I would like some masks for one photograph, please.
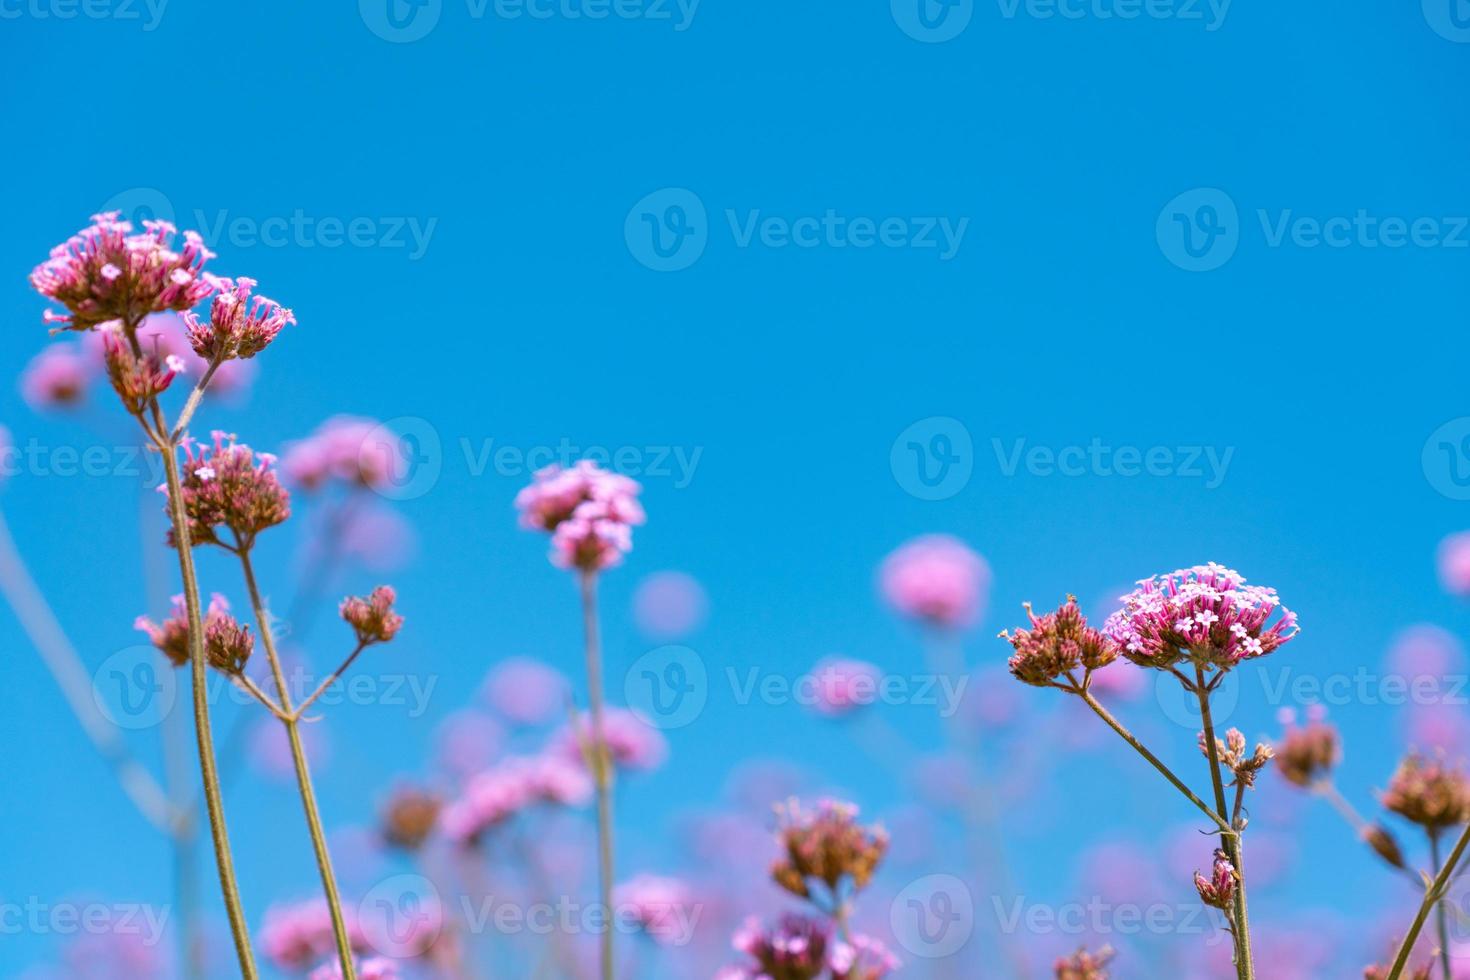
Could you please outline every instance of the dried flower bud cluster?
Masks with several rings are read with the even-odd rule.
[[[1231,909],[1239,879],[1239,875],[1223,850],[1216,849],[1211,876],[1208,880],[1199,871],[1195,872],[1194,881],[1201,900],[1205,905],[1229,912]]]
[[[49,259],[31,271],[30,282],[37,291],[67,308],[69,316],[46,310],[45,322],[62,325],[58,329],[87,330],[108,321],[119,320],[133,328],[150,313],[188,310],[214,290],[202,273],[203,266],[213,256],[196,232],[184,232],[184,247],[176,253],[171,246],[177,229],[167,221],[144,221],[145,232],[132,235],[133,225],[119,219],[120,213],[115,211],[93,215],[92,224],[53,249]]]
[[[1269,654],[1298,634],[1295,614],[1280,605],[1275,589],[1246,585],[1243,576],[1214,562],[1139,581],[1138,589],[1122,597],[1123,607],[1109,618],[1103,629],[1121,646],[1124,656],[1141,666],[1166,669],[1187,658],[1197,664],[1227,670],[1241,662]],[[1268,626],[1277,610],[1282,614]]]
[[[229,614],[229,604],[222,595],[214,594],[204,619],[204,643],[206,656],[210,665],[227,674],[238,674],[242,672],[253,650],[254,642],[249,626],[241,624]],[[189,629],[184,596],[174,596],[172,614],[159,625],[144,615],[135,620],[135,628],[147,634],[151,643],[164,654],[176,668],[189,664]]]
[[[551,561],[560,567],[592,572],[615,566],[632,549],[632,528],[645,522],[645,514],[637,498],[642,488],[637,482],[627,477],[604,470],[591,461],[583,460],[568,470],[554,464],[537,472],[531,485],[521,490],[516,499],[522,526],[552,532]]]
[[[395,591],[391,586],[384,585],[376,587],[368,597],[348,597],[341,603],[339,611],[342,619],[352,626],[355,632],[358,642],[364,645],[392,641],[403,624],[403,617],[392,610],[396,597]]]
[[[1274,756],[1273,748],[1263,743],[1257,743],[1253,751],[1248,754],[1245,736],[1239,729],[1230,728],[1223,739],[1216,737],[1216,754],[1220,765],[1232,772],[1235,782],[1248,787],[1253,786],[1257,774]],[[1205,732],[1198,732],[1198,743],[1202,754],[1208,759],[1209,755]]]
[[[845,939],[838,936],[832,924],[812,916],[789,913],[784,915],[770,928],[764,928],[756,918],[749,918],[733,937],[734,948],[752,959],[752,963],[724,968],[715,975],[716,980],[859,980],[882,980],[902,964],[878,939],[856,933]]]
[[[142,344],[138,353],[133,350],[132,343],[121,331],[103,328],[103,360],[107,376],[127,411],[135,416],[141,415],[153,400],[170,386],[175,376],[184,370],[184,363],[175,355],[165,355]]]
[[[1441,758],[1431,758],[1412,752],[1400,764],[1382,798],[1384,807],[1433,832],[1470,821],[1470,782],[1462,768],[1453,767]]]
[[[865,888],[888,848],[888,835],[880,828],[864,827],[857,822],[857,807],[828,799],[819,802],[814,810],[805,810],[794,799],[778,809],[778,839],[784,855],[772,866],[772,877],[776,883],[790,893],[803,898],[811,898],[811,883],[818,880],[833,894],[844,879],[849,880],[854,891]]]
[[[192,311],[183,313],[186,333],[191,346],[198,356],[212,363],[238,358],[249,359],[270,344],[285,326],[296,322],[292,311],[263,296],[250,294],[257,284],[253,279],[242,277],[236,279],[207,277],[217,290],[213,299],[208,320],[204,321]]]
[[[211,543],[231,548],[249,549],[259,532],[283,522],[290,516],[290,498],[274,471],[275,457],[268,453],[256,453],[248,446],[236,443],[234,435],[215,430],[212,434],[213,446],[200,447],[190,439],[184,442],[185,457],[182,468],[182,490],[192,545]],[[223,541],[217,534],[220,527],[230,528],[235,538],[233,542]],[[169,544],[177,545],[170,530]],[[166,492],[166,486],[160,486],[160,492]]]
[[[418,850],[432,833],[444,802],[434,793],[411,787],[395,790],[384,807],[381,818],[382,837],[389,845],[410,851]]]
[[[1304,726],[1287,728],[1275,749],[1280,774],[1291,783],[1300,787],[1309,787],[1329,776],[1340,760],[1340,740],[1337,730],[1333,725],[1320,721],[1312,721]]]
[[[1084,947],[1068,957],[1059,958],[1054,965],[1055,980],[1109,980],[1110,975],[1106,965],[1112,961],[1115,954],[1111,946],[1104,946],[1095,953],[1089,953]]]
[[[1050,686],[1080,668],[1088,673],[1112,663],[1118,655],[1118,646],[1102,631],[1089,627],[1076,602],[1075,596],[1069,596],[1055,612],[1037,617],[1029,603],[1024,604],[1031,628],[1019,628],[1013,633],[1006,631],[1000,634],[1016,650],[1007,663],[1011,672],[1019,681],[1036,686]]]

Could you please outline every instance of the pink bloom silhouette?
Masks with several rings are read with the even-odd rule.
[[[885,559],[880,570],[881,591],[889,604],[901,614],[937,627],[954,628],[972,625],[982,615],[986,604],[991,577],[989,566],[981,556],[956,538],[939,533],[916,538],[900,547]]]

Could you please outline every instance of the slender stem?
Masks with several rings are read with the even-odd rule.
[[[204,373],[190,394],[177,419],[171,434],[170,442],[177,444],[200,403],[205,390],[222,362],[218,360],[210,362]]]
[[[328,676],[295,710],[292,715],[293,719],[299,721],[308,707],[318,699],[351,665],[368,644],[359,641],[355,648],[339,667]]]
[[[592,726],[592,758],[596,792],[599,865],[599,894],[605,915],[611,917],[613,878],[613,808],[611,794],[610,763],[604,735],[603,680],[596,600],[596,572],[584,571],[580,578],[584,625],[586,666]],[[615,964],[612,926],[609,920],[601,935],[600,956],[602,980],[614,980]]]
[[[1436,925],[1443,980],[1452,980],[1449,948],[1447,919],[1444,901],[1439,901],[1435,903]],[[1441,868],[1440,828],[1430,828],[1427,833],[1430,847],[1431,863],[1435,874],[1438,875]]]
[[[1237,953],[1236,969],[1240,980],[1253,980],[1254,976],[1246,896],[1245,875],[1239,829],[1232,821],[1236,833],[1224,839],[1224,848],[1238,876],[1234,905],[1234,923],[1236,927]],[[1228,812],[1210,704],[1210,693],[1201,667],[1196,665],[1196,682],[1194,686],[1200,704],[1204,738],[1217,810],[1223,816]]]
[[[1202,800],[1160,760],[1150,751],[1086,690],[1063,688],[1077,694],[1093,711],[1173,785],[1178,791],[1215,824],[1224,839],[1235,837],[1235,832],[1219,813],[1211,808]]]
[[[183,584],[188,625],[196,736],[204,792],[220,882],[243,979],[255,980],[258,975],[236,879],[215,758],[206,684],[206,667],[199,588],[194,564],[177,457],[173,444],[159,446],[163,457],[170,512]],[[153,410],[157,430],[166,431],[161,412],[155,403]]]
[[[1470,843],[1470,825],[1467,825],[1445,862],[1440,866],[1436,876],[1427,889],[1425,896],[1408,931],[1403,938],[1391,970],[1386,980],[1399,980],[1406,966],[1414,946],[1431,910],[1443,897],[1459,863]]]
[[[299,789],[330,915],[342,973],[343,980],[356,980],[357,975],[349,937],[341,907],[341,902],[299,730],[299,720],[293,712],[289,690],[275,645],[272,627],[256,581],[249,547],[237,548],[254,616],[274,679],[282,712],[278,714],[287,732]]]
[[[85,734],[113,771],[131,802],[149,822],[164,833],[171,833],[183,816],[177,813],[156,778],[132,756],[116,728],[108,724],[100,714],[93,697],[91,677],[25,565],[6,521],[0,512],[0,590],[55,681]]]
[[[1354,830],[1363,841],[1368,842],[1373,827],[1342,794],[1330,778],[1326,778],[1312,784],[1310,791],[1324,798],[1332,807]],[[1419,874],[1408,867],[1389,865],[1400,872],[1421,887],[1423,882]],[[1390,863],[1385,859],[1385,865]]]
[[[243,674],[235,675],[235,680],[240,687],[252,696],[278,719],[286,722],[287,717],[280,707],[250,678]]]

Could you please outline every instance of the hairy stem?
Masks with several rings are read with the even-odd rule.
[[[1217,811],[1211,808],[1202,800],[1108,711],[1096,699],[1089,691],[1080,688],[1074,691],[1092,710],[1161,774],[1188,800],[1216,825],[1223,838],[1229,839],[1235,836],[1235,832]]]
[[[596,572],[584,571],[580,578],[584,625],[586,666],[592,727],[591,758],[596,790],[599,868],[599,896],[606,915],[611,916],[614,867],[613,862],[613,807],[611,795],[611,769],[604,733],[603,680],[596,598]],[[612,928],[610,921],[603,930],[600,939],[601,980],[614,980],[615,966]]]
[[[196,736],[204,793],[222,891],[243,980],[254,980],[258,977],[234,868],[215,758],[206,686],[206,672],[200,594],[194,563],[175,445],[166,442],[159,447],[164,461],[170,513],[183,584],[188,625]],[[152,409],[157,431],[168,431],[156,403]]]
[[[359,640],[355,648],[339,667],[320,683],[318,687],[298,705],[293,713],[293,719],[299,721],[306,710],[313,703],[347,670],[368,644]]]
[[[1253,980],[1254,976],[1247,907],[1245,875],[1239,829],[1232,824],[1237,833],[1224,839],[1224,849],[1238,876],[1234,902],[1234,922],[1236,929],[1236,968],[1240,980]],[[1210,704],[1210,691],[1206,684],[1202,667],[1196,666],[1196,681],[1194,688],[1199,700],[1205,744],[1217,810],[1223,818],[1228,812]]]
[[[1405,969],[1415,944],[1432,908],[1443,898],[1456,869],[1470,844],[1470,825],[1467,825],[1448,857],[1439,868],[1435,878],[1429,885],[1424,898],[1408,931],[1402,941],[1387,980],[1399,980]]]
[[[331,860],[299,731],[299,719],[294,715],[289,690],[275,645],[272,627],[258,587],[248,547],[237,548],[253,612],[276,686],[281,712],[277,714],[286,730],[310,836],[331,918],[334,937],[344,980],[356,980],[356,969]]]
[[[1452,980],[1452,975],[1449,948],[1449,938],[1445,902],[1439,901],[1435,903],[1436,926],[1443,980]],[[1433,828],[1428,831],[1432,869],[1437,876],[1441,867],[1440,828]]]

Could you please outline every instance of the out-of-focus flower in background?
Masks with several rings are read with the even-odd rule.
[[[990,567],[980,555],[957,538],[943,534],[930,534],[915,538],[896,549],[882,563],[879,573],[880,590],[887,603],[902,615],[934,627],[954,629],[973,625],[984,614],[991,580]]]
[[[708,613],[708,597],[702,585],[690,575],[676,571],[662,571],[645,576],[637,585],[633,598],[634,620],[640,630],[651,639],[669,641],[685,638],[702,627]]]
[[[483,700],[500,716],[515,725],[528,726],[543,725],[566,715],[570,701],[570,683],[563,674],[541,661],[527,657],[509,657],[499,662],[488,674],[482,688]]]

